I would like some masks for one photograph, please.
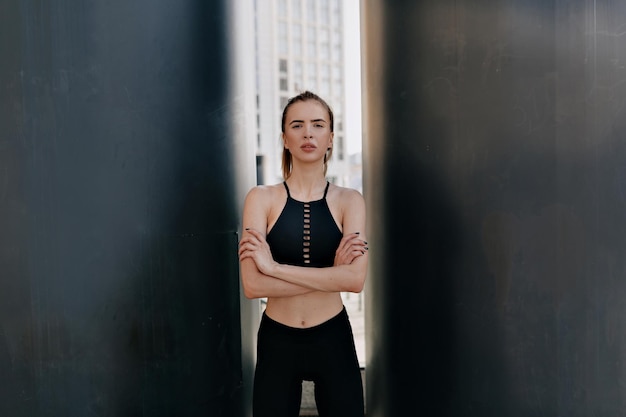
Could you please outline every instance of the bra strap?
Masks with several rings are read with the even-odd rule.
[[[286,181],[283,182],[283,183],[287,193],[289,199],[290,197],[291,199],[290,192],[290,191],[287,185]]]
[[[323,197],[323,199],[326,199],[327,194],[329,187],[330,184],[328,180],[326,185]]]

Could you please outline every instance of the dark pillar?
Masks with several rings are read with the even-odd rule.
[[[626,414],[626,152],[626,47],[625,37],[626,3],[611,1],[460,1],[364,0],[363,6],[365,130],[365,192],[370,210],[371,272],[369,276],[367,394],[369,417],[414,415],[443,416],[621,416]]]
[[[9,0],[0,6],[0,416],[238,416],[246,413],[246,358],[242,362],[237,246],[242,193],[254,183],[254,156],[249,154],[242,131],[250,114],[238,65],[242,42],[234,39],[235,12],[229,1],[174,1],[52,2]]]

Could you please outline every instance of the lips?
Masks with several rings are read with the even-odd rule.
[[[307,145],[302,145],[301,148],[302,149],[305,151],[312,151],[316,149],[317,147],[313,145],[309,144],[305,144]]]

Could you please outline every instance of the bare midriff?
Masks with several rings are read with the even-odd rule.
[[[342,311],[343,307],[343,302],[339,292],[313,292],[302,295],[290,297],[276,298],[269,298],[267,302],[266,313],[270,318],[289,327],[302,328],[307,328],[319,325],[334,317]]]

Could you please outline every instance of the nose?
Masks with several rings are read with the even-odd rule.
[[[312,131],[311,126],[307,125],[304,130],[304,138],[312,138]]]

